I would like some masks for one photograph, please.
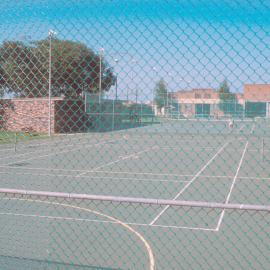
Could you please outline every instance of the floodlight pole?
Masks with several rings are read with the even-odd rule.
[[[119,99],[118,98],[118,74],[116,71],[116,86],[115,84],[116,87],[115,100]],[[118,59],[114,59],[116,66],[118,64],[119,60]]]
[[[168,116],[168,112],[169,108],[168,101],[169,97],[168,96],[168,88],[166,91],[166,108],[167,106],[166,114],[167,118]]]
[[[48,136],[51,136],[51,87],[52,69],[52,39],[57,33],[55,31],[51,30],[50,29],[48,33],[49,39],[49,86],[48,93],[49,111],[49,117]]]
[[[154,98],[155,100],[154,94],[154,90],[155,86],[153,86],[152,93],[152,110],[154,113]],[[152,68],[155,73],[156,77],[157,80],[158,73],[156,67],[154,67]]]
[[[136,114],[138,111],[137,105],[138,103],[138,86],[136,82],[135,85],[135,95],[136,109]],[[132,72],[132,83],[134,79],[134,67],[133,65]],[[137,62],[133,57],[132,62],[133,64],[137,64]]]
[[[101,99],[102,87],[102,60],[104,56],[104,48],[100,48],[100,52],[99,56],[100,60],[99,58],[100,61],[99,72],[100,70],[99,75],[99,104],[101,103]]]
[[[171,119],[172,117],[172,90],[170,93],[170,108],[169,109]],[[171,78],[170,83],[173,79],[173,77],[172,73],[168,73],[169,77]],[[168,90],[167,93],[169,96]],[[168,96],[167,99],[168,101]]]

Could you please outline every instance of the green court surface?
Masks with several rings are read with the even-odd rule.
[[[180,121],[168,121],[150,126],[113,132],[65,135],[39,140],[17,143],[16,147],[12,144],[0,145],[0,181],[3,188],[130,197],[242,204],[269,205],[270,191],[270,172],[268,132],[269,126],[255,121],[236,121],[233,129],[229,129],[227,121],[184,120]],[[270,216],[268,212],[168,206],[144,204],[45,198],[30,196],[14,196],[2,194],[0,198],[1,234],[0,264],[10,269],[151,269],[149,265],[149,252],[154,253],[155,269],[270,269],[269,232]]]

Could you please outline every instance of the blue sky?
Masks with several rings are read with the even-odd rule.
[[[59,38],[83,42],[97,52],[101,46],[105,49],[105,58],[113,66],[118,75],[120,97],[125,98],[128,92],[133,99],[137,88],[140,101],[151,100],[152,90],[156,81],[162,77],[166,80],[170,91],[184,90],[200,87],[212,87],[216,88],[223,79],[227,78],[233,91],[242,92],[244,83],[270,83],[270,35],[270,1],[243,0],[229,1],[189,0],[170,1],[152,0],[146,1],[140,0],[127,1],[67,0],[26,0],[22,1],[8,0],[2,0],[0,4],[0,29],[1,33],[0,42],[11,39],[32,40],[45,38],[49,29],[57,30]],[[114,62],[115,58],[120,59],[116,67]]]

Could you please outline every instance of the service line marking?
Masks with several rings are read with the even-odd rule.
[[[197,179],[200,175],[213,161],[224,149],[230,142],[226,142],[215,154],[208,162],[204,165],[186,185],[182,188],[172,200],[177,200],[180,195]],[[155,223],[166,211],[170,206],[168,205],[150,222],[150,225],[156,224]]]

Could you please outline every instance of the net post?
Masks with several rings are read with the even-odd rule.
[[[141,127],[142,125],[142,119],[143,111],[142,104],[142,100],[140,106],[141,104],[140,108],[141,106],[140,111],[139,123]]]
[[[265,145],[264,138],[262,138],[261,152],[262,161],[264,162],[265,158],[264,160],[265,151],[264,146],[265,148],[264,143]]]
[[[17,131],[15,131],[14,138],[14,151],[16,154],[17,150]]]
[[[87,94],[88,93],[84,92],[84,110],[86,114],[87,112]]]
[[[113,109],[112,114],[112,131],[114,131],[115,123],[115,101],[113,98],[113,102],[112,111]]]

